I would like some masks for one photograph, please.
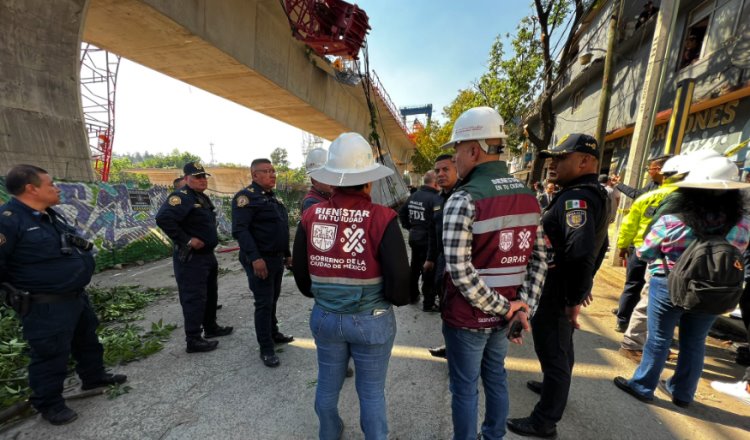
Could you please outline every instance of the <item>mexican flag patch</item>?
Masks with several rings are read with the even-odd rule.
[[[565,201],[565,210],[580,209],[586,209],[587,207],[586,202],[583,200],[569,200]]]

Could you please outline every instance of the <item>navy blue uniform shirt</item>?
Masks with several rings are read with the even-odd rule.
[[[85,251],[70,245],[71,254],[67,255],[62,253],[61,237],[63,233],[77,234],[75,230],[60,214],[50,208],[43,212],[36,211],[13,197],[9,202],[0,207],[0,282],[8,282],[17,289],[33,293],[54,294],[61,294],[79,291],[90,282],[95,266],[94,259],[90,251]]]
[[[564,302],[566,306],[575,306],[581,303],[590,290],[593,282],[593,278],[603,259],[607,235],[608,197],[606,191],[598,183],[597,175],[589,174],[577,178],[556,195],[542,215],[542,224],[554,250],[554,257],[544,288],[543,300],[550,300],[553,296],[558,304]]]
[[[438,190],[427,185],[423,185],[413,194],[409,198],[399,211],[399,219],[403,228],[409,230],[409,243],[424,246],[428,246],[428,236],[429,226],[432,222],[432,218],[435,206],[440,206],[443,202],[442,198],[438,195]]]
[[[266,191],[254,181],[251,185],[239,191],[234,197],[232,203],[232,236],[238,240],[241,251],[250,263],[264,256],[281,256],[290,257],[288,214],[286,207],[276,198],[272,190]]]
[[[156,224],[177,244],[184,247],[193,236],[204,242],[205,247],[192,251],[196,253],[210,253],[218,244],[218,238],[215,207],[207,195],[192,190],[186,185],[170,194],[156,215]]]

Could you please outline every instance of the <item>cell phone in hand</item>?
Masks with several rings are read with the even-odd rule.
[[[521,337],[523,328],[523,323],[519,320],[515,320],[517,321],[513,321],[509,328],[507,336],[509,340]]]

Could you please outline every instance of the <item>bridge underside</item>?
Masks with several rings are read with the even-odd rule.
[[[287,20],[278,0],[68,0],[51,2],[47,0],[0,0],[0,163],[7,167],[19,163],[35,163],[47,169],[57,178],[84,181],[94,180],[81,108],[79,82],[80,41],[87,41],[160,72],[327,139],[332,139],[342,132],[351,130],[368,135],[370,118],[362,87],[345,85],[336,81],[329,66],[292,37]],[[383,151],[402,172],[413,151],[413,145],[377,94],[372,94],[380,118],[378,131],[384,146]],[[247,130],[260,130],[264,127],[240,127]]]

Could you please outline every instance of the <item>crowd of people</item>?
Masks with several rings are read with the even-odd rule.
[[[276,173],[272,162],[261,158],[251,162],[252,183],[232,198],[232,231],[254,300],[254,326],[262,364],[272,369],[282,364],[274,346],[295,340],[281,331],[276,315],[284,269],[291,269],[299,292],[314,299],[309,325],[316,346],[318,373],[314,405],[321,439],[340,439],[345,425],[337,409],[344,379],[353,375],[360,406],[360,426],[366,439],[388,438],[385,385],[397,328],[394,307],[422,302],[423,312],[440,312],[445,345],[430,352],[447,359],[454,439],[502,439],[508,430],[524,436],[555,437],[568,400],[574,363],[574,336],[580,311],[592,301],[592,283],[609,246],[607,229],[615,216],[621,194],[635,199],[616,240],[617,253],[628,261],[627,280],[616,313],[616,330],[624,332],[621,353],[640,362],[631,378],[614,377],[614,385],[642,401],[653,401],[656,387],[669,395],[676,406],[688,406],[693,399],[702,369],[706,335],[718,313],[686,308],[675,293],[669,271],[685,270],[678,261],[709,237],[729,246],[726,255],[746,250],[750,236],[750,222],[740,190],[750,184],[739,182],[737,165],[715,152],[658,157],[649,163],[650,185],[641,190],[621,185],[616,176],[599,175],[599,145],[591,135],[572,133],[538,155],[549,160],[545,185],[532,190],[509,174],[505,158],[506,135],[502,117],[492,107],[473,107],[459,116],[444,151],[399,212],[371,202],[372,183],[394,172],[377,161],[367,140],[357,133],[343,133],[328,148],[310,151],[305,165],[313,186],[300,203],[303,213],[290,248],[287,207],[275,196]],[[126,382],[125,375],[105,373],[94,314],[85,291],[94,269],[91,247],[52,207],[60,202],[59,193],[47,171],[31,165],[17,165],[9,171],[5,182],[12,199],[0,208],[0,279],[10,305],[19,313],[30,349],[29,379],[32,405],[52,424],[66,424],[78,417],[62,399],[62,387],[71,353],[84,389]],[[173,267],[183,314],[187,353],[212,351],[234,328],[217,323],[218,285],[216,209],[206,193],[208,174],[200,163],[190,162],[157,213],[155,222],[174,242]],[[540,398],[527,417],[509,418],[508,376],[504,366],[509,344],[521,344],[525,333],[531,333],[542,377],[525,385]],[[676,325],[680,330],[677,366],[671,379],[660,381]],[[746,377],[738,384],[714,384],[715,389],[743,398],[749,391]],[[479,423],[479,379],[486,395],[484,417]],[[747,289],[741,299],[743,319],[750,321]],[[411,265],[400,225],[408,231]],[[743,270],[743,261],[730,261],[729,270]],[[733,294],[742,290],[741,280],[725,290]]]

